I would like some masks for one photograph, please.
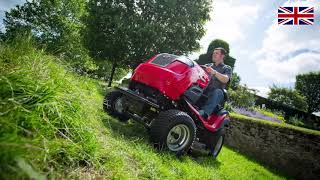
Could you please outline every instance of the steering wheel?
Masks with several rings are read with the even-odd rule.
[[[208,75],[211,77],[209,73],[207,72],[206,68],[210,66],[202,65],[200,65],[200,66],[206,73]]]

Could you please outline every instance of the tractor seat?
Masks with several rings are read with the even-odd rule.
[[[224,98],[221,104],[222,104],[222,108],[223,106],[224,108],[225,102],[227,102],[228,98],[227,90],[225,89],[223,89],[223,92]]]

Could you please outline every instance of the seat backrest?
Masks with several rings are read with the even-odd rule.
[[[222,100],[221,104],[223,108],[225,103],[228,99],[228,97],[227,90],[225,89],[223,89],[223,93],[224,97],[223,102]]]
[[[228,99],[228,94],[226,89],[223,89],[224,99],[226,102]]]

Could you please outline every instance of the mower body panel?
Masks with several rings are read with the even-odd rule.
[[[173,100],[178,100],[181,96],[189,87],[193,85],[197,85],[203,89],[209,84],[210,78],[204,70],[195,62],[185,57],[181,57],[168,54],[160,54],[155,56],[146,62],[139,65],[135,70],[131,79],[131,80],[142,83],[146,85],[154,88],[158,90],[166,96]],[[161,62],[166,61],[166,64]]]

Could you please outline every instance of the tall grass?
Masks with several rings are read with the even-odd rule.
[[[91,80],[67,72],[61,62],[57,63],[54,57],[46,55],[33,48],[33,44],[31,38],[23,38],[23,40],[17,40],[4,44],[0,44],[0,97],[1,101],[0,108],[0,170],[8,175],[18,176],[24,176],[23,167],[19,167],[19,163],[24,159],[28,159],[35,172],[49,172],[54,169],[69,168],[83,166],[89,166],[95,164],[94,152],[99,148],[95,135],[97,120],[101,115],[100,109],[96,109],[97,98],[101,98],[95,83]]]
[[[33,48],[32,39],[21,37],[14,41],[0,44],[0,167],[0,179],[72,179],[76,178],[131,179],[245,179],[249,178],[258,179],[283,179],[283,177],[254,161],[228,148],[224,148],[217,160],[204,155],[192,157],[186,156],[179,158],[167,152],[157,152],[148,143],[148,136],[146,130],[138,124],[131,121],[127,124],[120,123],[116,120],[108,116],[102,111],[103,93],[101,82],[66,71],[66,65],[58,59]]]

